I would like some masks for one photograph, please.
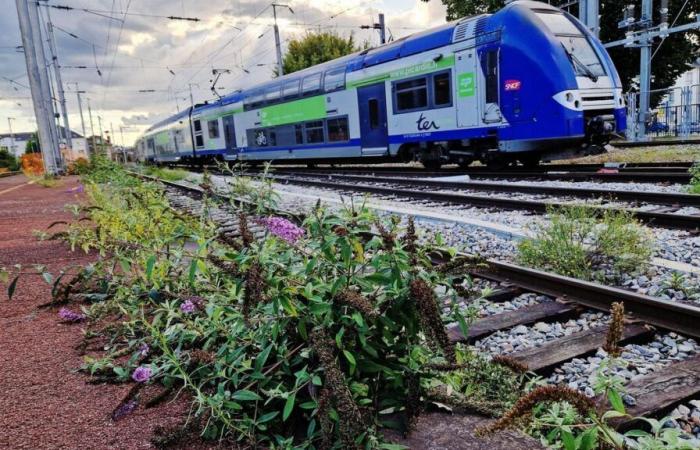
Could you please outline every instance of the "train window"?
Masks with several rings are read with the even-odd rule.
[[[451,91],[450,72],[445,72],[433,76],[433,104],[436,106],[449,106],[451,103]]]
[[[197,148],[205,147],[204,146],[203,136],[201,134],[196,136],[195,137],[195,143]]]
[[[316,74],[310,75],[304,78],[302,84],[302,95],[305,96],[313,95],[320,91],[321,87],[321,79],[322,75],[320,72]]]
[[[324,142],[324,124],[322,120],[318,121],[306,122],[305,126],[306,136],[306,143],[319,143]]]
[[[340,142],[349,140],[348,125],[348,118],[338,118],[336,119],[328,119],[327,122],[328,142]]]
[[[592,78],[606,75],[605,71],[597,54],[586,37],[574,24],[568,17],[560,13],[540,11],[536,14],[545,24],[549,30],[553,33],[563,46],[578,76],[586,76]]]
[[[295,136],[296,144],[300,145],[304,143],[303,134],[303,125],[299,124],[298,124],[296,125],[295,126]]]
[[[428,104],[428,86],[426,77],[422,77],[402,82],[397,82],[394,84],[395,92],[395,108],[397,112],[405,112],[427,108]]]
[[[325,92],[330,92],[341,89],[344,89],[345,85],[345,68],[343,67],[329,70],[325,72],[324,83],[324,88]]]
[[[486,103],[498,103],[499,94],[498,75],[498,50],[489,50],[486,54],[486,88],[485,99]]]
[[[267,132],[267,142],[268,146],[276,146],[277,144],[277,134],[275,130],[276,129],[268,129]]]
[[[212,120],[207,122],[208,128],[208,134],[210,139],[215,139],[219,138],[219,126],[218,119],[214,120]]]
[[[201,132],[201,121],[199,120],[195,120],[193,123],[195,132]]]
[[[287,99],[297,97],[299,94],[299,90],[300,80],[292,80],[285,83],[282,90],[282,95],[284,99]]]
[[[368,104],[369,120],[370,128],[373,129],[379,128],[380,113],[379,108],[379,103],[377,99],[369,99]]]

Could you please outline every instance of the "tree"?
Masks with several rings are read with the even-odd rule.
[[[680,75],[689,69],[691,64],[697,56],[700,49],[700,34],[697,30],[684,33],[676,33],[668,36],[663,43],[657,39],[651,53],[657,52],[652,61],[652,89],[658,89],[672,86]],[[600,38],[602,42],[609,42],[624,38],[625,30],[619,29],[617,24],[622,18],[622,9],[630,3],[635,3],[638,17],[641,9],[641,0],[634,2],[627,0],[600,0]],[[638,49],[620,46],[608,50],[621,78],[624,90],[637,90],[638,86],[632,80],[638,76],[640,53]],[[452,20],[478,14],[495,12],[506,4],[503,0],[441,0],[447,8],[447,19]],[[700,0],[679,0],[669,0],[669,20],[673,21],[682,9],[675,26],[696,21],[693,12],[700,9]],[[653,20],[657,25],[660,19],[659,8],[660,2],[656,1]],[[570,11],[576,16],[578,8],[575,4]],[[557,1],[551,2],[556,5]]]
[[[359,51],[361,48],[355,45],[355,41],[352,33],[347,39],[334,32],[324,32],[314,33],[308,32],[303,37],[296,39],[292,39],[289,43],[288,49],[283,59],[283,66],[285,74],[291,73]],[[276,67],[274,71],[277,76]]]
[[[10,171],[15,171],[19,170],[19,165],[15,156],[11,153],[5,148],[1,148],[0,151],[0,169],[7,169]]]
[[[27,142],[25,148],[25,154],[37,153],[41,151],[37,132],[32,134],[30,138]]]

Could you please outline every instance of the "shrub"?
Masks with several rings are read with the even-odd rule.
[[[690,183],[687,187],[688,192],[692,194],[700,194],[700,162],[695,162],[695,164],[691,167],[690,172],[692,176]]]
[[[175,182],[180,181],[185,179],[189,176],[189,172],[181,169],[174,169],[162,168],[154,166],[147,166],[144,171],[145,174],[167,181]]]
[[[22,170],[26,174],[35,176],[40,175],[44,173],[44,168],[43,161],[41,153],[26,153],[20,157],[21,162]]]
[[[456,305],[443,319],[441,310],[445,295],[458,304],[451,284],[465,276],[432,267],[413,229],[405,234],[396,220],[382,221],[368,210],[352,208],[333,214],[318,206],[302,224],[262,216],[254,209],[239,215],[242,239],[221,238],[208,220],[186,216],[171,210],[160,188],[124,175],[121,169],[104,162],[83,179],[92,205],[88,211],[96,226],[71,226],[66,237],[72,245],[99,251],[103,258],[81,274],[82,298],[88,298],[86,342],[109,342],[106,357],[88,360],[85,370],[99,377],[124,382],[138,378],[139,383],[161,383],[174,389],[186,388],[193,396],[195,421],[206,438],[224,438],[239,445],[266,448],[354,448],[358,446],[377,449],[381,444],[380,427],[407,427],[419,412],[427,396],[426,388],[449,383],[467,395],[482,376],[460,376],[444,379],[429,367],[435,365],[459,375],[455,350],[448,339],[442,320],[458,321],[466,334],[468,322]],[[265,238],[257,240],[248,230],[248,222],[265,226]],[[503,372],[483,361],[473,367],[488,366],[491,374]],[[375,225],[381,226],[382,236],[369,234]],[[440,299],[434,294],[437,286],[443,287]],[[482,393],[488,401],[495,395]],[[139,402],[138,395],[127,402]]]
[[[550,209],[548,222],[535,225],[533,231],[536,236],[522,240],[518,247],[518,260],[525,265],[546,270],[550,270],[563,275],[590,280],[596,271],[604,271],[609,265],[615,277],[624,272],[632,272],[642,269],[649,261],[653,252],[652,236],[649,230],[638,223],[629,212],[607,209],[601,213],[584,205],[573,205]]]
[[[0,152],[0,169],[6,169],[9,171],[15,171],[19,170],[19,164],[16,157],[7,150],[3,149]]]
[[[67,168],[68,174],[77,175],[86,174],[90,167],[90,162],[86,158],[80,157],[70,163]]]

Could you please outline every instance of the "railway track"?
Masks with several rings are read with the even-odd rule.
[[[624,327],[621,345],[632,343],[643,345],[666,333],[678,333],[689,337],[700,338],[700,307],[661,299],[624,290],[549,273],[495,260],[488,260],[485,268],[472,271],[472,276],[496,284],[500,287],[482,300],[494,304],[505,302],[526,293],[542,294],[551,300],[481,317],[470,326],[468,335],[464,335],[456,325],[448,325],[448,333],[452,341],[473,343],[505,330],[542,324],[559,324],[566,320],[575,319],[592,310],[608,312],[613,302],[623,302],[629,315]],[[660,415],[686,400],[700,397],[700,351],[680,360],[670,362],[630,381],[626,386],[627,397],[635,400],[626,408],[631,416]],[[580,330],[509,354],[513,358],[527,365],[530,370],[544,376],[551,374],[567,362],[594,354],[605,342],[607,326],[597,326]],[[196,215],[202,213],[199,201],[206,193],[198,187],[143,177],[164,184],[174,207]],[[237,237],[237,218],[229,211],[220,209],[211,216],[223,232],[233,237]],[[441,264],[449,261],[451,257],[443,252],[435,252],[432,256],[433,264]],[[629,420],[619,420],[615,425],[621,428],[631,426]],[[232,199],[222,194],[219,198],[229,204]],[[286,215],[300,218],[297,214],[281,212]],[[464,299],[467,304],[474,300]]]
[[[360,192],[369,193],[385,196],[424,200],[457,205],[468,205],[480,207],[530,211],[538,213],[545,213],[552,207],[563,205],[554,201],[544,201],[503,198],[485,195],[478,195],[442,192],[422,189],[424,186],[450,188],[448,184],[443,185],[428,181],[402,179],[403,185],[409,184],[412,189],[377,185],[334,181],[334,177],[330,177],[311,179],[307,177],[281,175],[269,175],[278,182],[329,189],[346,192]],[[695,230],[700,228],[700,216],[692,215],[676,214],[669,212],[675,207],[668,207],[659,211],[647,211],[628,209],[638,220],[649,225],[688,230]],[[694,196],[676,197],[677,203],[676,210],[683,200],[696,207]],[[364,177],[363,181],[376,183],[384,179],[376,177]],[[676,205],[673,201],[673,197],[667,197],[659,194],[658,198],[664,198],[667,204]],[[589,206],[593,209],[602,211],[604,207],[600,206]],[[465,188],[462,183],[452,183],[460,188]],[[393,184],[393,178],[384,181]],[[579,195],[584,195],[579,191]]]
[[[529,180],[572,181],[629,182],[644,183],[688,184],[693,176],[689,173],[690,163],[679,163],[676,167],[668,163],[660,163],[661,165],[645,165],[639,162],[639,165],[627,165],[615,167],[607,167],[597,164],[583,164],[571,165],[563,164],[539,166],[535,168],[526,168],[521,166],[505,169],[501,171],[493,171],[485,167],[478,166],[465,169],[455,168],[446,168],[439,171],[429,171],[417,167],[395,166],[375,166],[359,167],[355,166],[327,167],[307,167],[303,168],[295,167],[275,166],[274,171],[281,174],[304,172],[308,173],[354,175],[375,175],[403,177],[434,177],[454,175],[467,175],[479,179],[506,179]]]

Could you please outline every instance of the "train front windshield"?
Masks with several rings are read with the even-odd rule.
[[[598,56],[588,40],[571,21],[571,20],[562,13],[545,11],[537,13],[538,17],[545,23],[548,28],[557,38],[565,49],[573,66],[577,76],[582,76],[593,78],[606,75],[605,71]]]

